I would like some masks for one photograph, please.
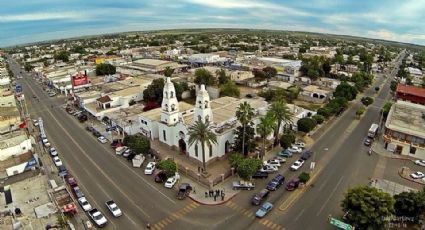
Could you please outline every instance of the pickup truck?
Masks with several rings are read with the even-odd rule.
[[[233,190],[251,190],[255,188],[255,184],[250,182],[244,181],[234,181],[233,184]]]
[[[89,216],[97,226],[98,227],[102,227],[106,226],[107,222],[107,220],[100,211],[94,208],[87,212]]]
[[[133,167],[135,167],[140,168],[144,161],[145,160],[145,156],[141,154],[137,154],[132,160]]]
[[[108,209],[112,214],[114,217],[118,217],[122,215],[122,212],[115,202],[112,200],[108,200],[110,201],[106,201],[105,203]]]

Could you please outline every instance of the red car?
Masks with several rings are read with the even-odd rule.
[[[67,182],[71,188],[72,187],[78,186],[77,182],[75,178],[71,176],[70,175],[67,179]]]
[[[291,180],[286,184],[286,187],[285,187],[287,191],[292,191],[298,188],[300,182],[299,178],[295,178]]]

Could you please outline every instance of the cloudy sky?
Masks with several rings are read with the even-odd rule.
[[[425,0],[304,0],[300,1],[278,0],[126,0],[119,1],[112,0],[3,0],[0,9],[0,47],[45,40],[96,34],[127,31],[182,28],[248,28],[290,30],[342,34],[399,41],[425,45]]]

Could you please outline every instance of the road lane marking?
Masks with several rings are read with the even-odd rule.
[[[298,221],[298,220],[302,215],[305,211],[305,209],[302,209],[299,214],[298,214],[294,220],[296,221],[294,222]]]
[[[135,175],[141,179],[152,188],[157,192],[159,193],[168,199],[171,203],[175,204],[176,202],[163,193],[151,184],[144,178],[138,174],[134,171],[134,168],[132,168],[126,164],[119,160],[118,161],[119,163],[124,166],[128,169]],[[49,110],[47,110],[47,111],[59,125],[71,139],[74,143],[77,143],[70,135],[66,130],[58,121],[51,111]],[[97,168],[101,168],[96,164],[94,162],[83,150],[82,152],[87,156],[85,157],[89,158],[92,163],[96,165]],[[30,90],[31,90],[34,95],[35,93],[35,92],[33,88],[27,83],[29,82],[25,82]],[[110,149],[108,149],[103,145],[99,145],[102,147],[109,152],[110,152]],[[82,149],[78,144],[77,146],[81,151]],[[103,171],[101,173],[105,175]],[[76,122],[75,119],[74,122]]]
[[[162,223],[161,225],[161,222],[158,222],[157,224],[160,228],[164,228],[165,227]]]
[[[316,216],[319,216],[327,204],[338,188],[342,181],[344,177],[345,176],[341,176],[341,177],[338,182],[337,184],[329,195],[327,199],[323,204],[321,208],[317,214]]]
[[[130,197],[127,196],[113,180],[109,178],[105,172],[94,162],[82,148],[78,143],[62,125],[56,118],[50,110],[47,111],[60,128],[61,128],[68,137],[75,145],[86,157],[107,180],[127,199],[131,201]],[[150,218],[150,216],[142,209],[136,205],[135,206],[136,208],[143,213],[146,217]],[[31,86],[27,83],[28,88],[35,94],[35,93]],[[81,164],[81,162],[79,158],[75,156],[75,160]]]

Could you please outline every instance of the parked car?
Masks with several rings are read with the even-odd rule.
[[[264,166],[269,165],[279,167],[281,166],[280,162],[276,160],[266,160],[268,161],[264,161],[263,164]]]
[[[89,211],[88,210],[88,214],[92,220],[96,225],[96,226],[101,228],[102,227],[106,226],[107,222],[107,220],[105,216],[98,210],[94,208]]]
[[[371,145],[373,141],[373,139],[369,138],[368,136],[366,139],[365,137],[364,144],[366,146],[371,146]]]
[[[115,151],[116,155],[121,155],[129,148],[126,146],[120,146],[116,148]]]
[[[116,148],[122,146],[123,145],[122,141],[118,139],[114,139],[113,141],[112,139],[111,146],[112,148]]]
[[[92,207],[85,197],[80,197],[82,198],[78,198],[78,202],[84,211],[86,212],[92,209]]]
[[[84,197],[84,195],[78,186],[76,186],[72,188],[73,192],[77,199],[78,198]]]
[[[308,151],[304,151],[301,156],[301,159],[305,161],[311,157],[314,153],[313,151],[307,150]]]
[[[289,152],[286,148],[285,150],[283,150],[276,155],[279,157],[283,157],[288,158],[292,157],[293,153]]]
[[[257,179],[261,179],[268,178],[268,174],[269,173],[265,172],[258,171],[251,177]]]
[[[58,156],[54,156],[56,157],[53,157],[54,164],[58,167],[62,165],[63,165],[63,164],[59,157]]]
[[[71,188],[77,186],[78,186],[76,179],[72,176],[68,176],[66,180],[67,180],[67,182]]]
[[[298,141],[294,143],[293,146],[304,149],[306,146],[304,142]]]
[[[154,177],[155,182],[160,183],[162,183],[167,180],[167,178],[166,174],[164,170],[161,170],[157,172]]]
[[[410,174],[410,177],[414,179],[420,179],[425,177],[425,174],[421,172],[417,171],[417,172]]]
[[[51,147],[49,151],[51,156],[57,156],[58,154],[57,150],[53,147]]]
[[[179,177],[180,176],[176,175],[175,176],[168,178],[164,185],[167,188],[173,188],[173,187],[176,183],[178,181]]]
[[[232,184],[233,191],[234,190],[251,190],[255,188],[255,184],[247,181],[234,181]]]
[[[272,210],[273,206],[274,205],[269,202],[264,202],[266,203],[263,203],[261,207],[257,211],[255,215],[257,216],[255,217],[261,218],[263,217]]]
[[[128,148],[129,149],[127,149],[123,152],[122,156],[127,158],[129,155],[133,153],[133,151],[132,150]]]
[[[277,156],[272,159],[276,161],[277,161],[281,164],[285,163],[286,162],[286,158]]]
[[[155,167],[156,163],[154,162],[149,162],[146,167],[144,173],[146,175],[152,175],[155,169]]]
[[[86,126],[86,130],[90,132],[93,132],[94,130],[95,129],[91,126]]]
[[[33,121],[33,125],[36,126],[40,125],[39,124],[38,119],[34,119]]]
[[[286,185],[285,189],[288,191],[292,191],[298,188],[300,182],[299,178],[293,178],[293,179],[289,181]]]
[[[425,166],[425,160],[416,160],[415,163],[416,164],[421,166]]]
[[[87,121],[88,119],[87,115],[83,114],[80,114],[78,117],[78,119],[81,123]]]
[[[42,141],[43,145],[46,147],[50,147],[51,145],[49,142],[47,138],[43,138]]]
[[[267,185],[266,189],[270,191],[274,191],[278,189],[284,182],[285,181],[285,177],[283,175],[279,174],[275,176]]]
[[[108,209],[112,214],[114,217],[118,217],[122,215],[122,212],[115,202],[112,200],[108,200],[110,201],[106,201],[105,203]]]
[[[128,161],[131,161],[135,158],[136,154],[132,152],[126,157]]]
[[[179,188],[179,190],[177,194],[177,199],[181,200],[185,198],[185,197],[189,195],[192,189],[193,188],[189,185],[191,184],[186,183],[182,183]]]
[[[292,146],[287,149],[287,150],[292,153],[301,153],[302,151],[302,149],[298,147],[294,146]]]
[[[92,131],[94,136],[97,137],[99,137],[103,135],[99,132],[100,131],[94,130]]]
[[[270,193],[269,190],[265,189],[261,189],[259,193],[255,194],[253,198],[251,199],[251,203],[254,205],[260,205],[261,201],[266,198],[269,194]]]
[[[296,171],[303,166],[304,162],[304,160],[300,159],[296,161],[291,165],[290,169],[293,171]]]
[[[58,175],[61,177],[66,177],[68,174],[68,172],[65,166],[63,165],[62,165],[58,167]]]
[[[278,168],[275,166],[270,165],[266,165],[264,166],[259,170],[262,172],[272,173],[278,171]]]
[[[99,139],[97,140],[103,144],[107,142],[107,140],[104,136],[100,136],[96,139]]]

